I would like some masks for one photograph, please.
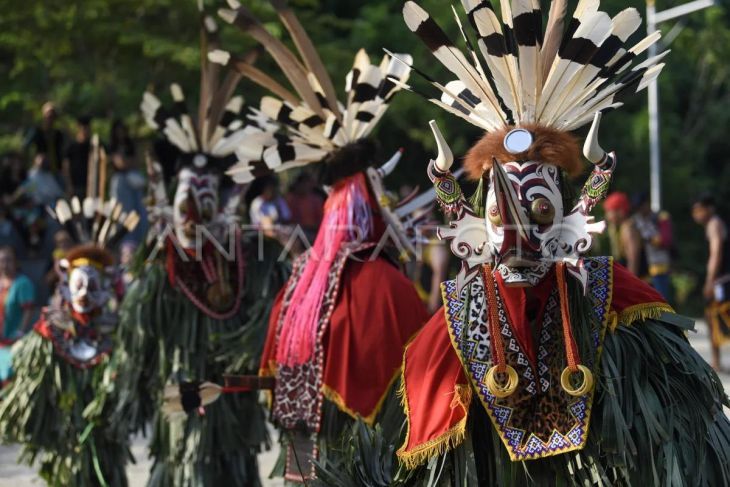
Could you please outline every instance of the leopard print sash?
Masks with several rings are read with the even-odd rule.
[[[295,366],[277,364],[276,383],[274,393],[273,418],[284,429],[303,429],[315,433],[319,431],[320,427],[323,396],[322,391],[324,364],[324,350],[322,339],[327,329],[339,293],[341,276],[348,258],[353,254],[373,247],[375,243],[368,243],[353,247],[344,247],[340,249],[329,270],[326,290],[317,327],[317,336],[314,353],[309,361]],[[309,252],[305,252],[295,261],[291,277],[287,283],[277,324],[277,346],[285,317],[297,284],[309,257]]]

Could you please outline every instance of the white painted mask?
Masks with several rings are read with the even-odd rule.
[[[561,245],[560,241],[563,228],[564,208],[561,190],[560,170],[552,164],[529,162],[511,162],[492,169],[486,205],[486,222],[489,245],[498,265],[497,269],[509,285],[534,285],[547,274]],[[510,187],[501,182],[497,172],[501,169]]]
[[[73,310],[79,313],[89,313],[97,309],[103,308],[111,297],[111,280],[102,274],[104,273],[92,265],[82,265],[73,268],[61,285],[61,291],[64,299],[71,304]]]
[[[188,167],[179,172],[179,178],[173,204],[173,223],[176,236],[183,248],[191,248],[195,246],[197,227],[201,225],[206,226],[212,222],[218,211],[219,198],[218,194],[219,188],[219,177],[213,173],[207,172],[198,173]]]

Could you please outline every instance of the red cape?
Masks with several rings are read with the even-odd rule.
[[[399,458],[409,467],[414,467],[458,445],[464,438],[468,411],[471,398],[471,389],[461,363],[452,345],[442,307],[431,319],[406,349],[403,364],[403,399],[408,422],[406,442],[398,452]],[[619,323],[626,323],[657,316],[665,311],[673,311],[658,292],[617,263],[613,263],[612,291],[609,295],[612,325],[611,330]],[[519,307],[507,306],[511,313]]]
[[[343,411],[354,417],[359,416],[371,423],[380,408],[393,380],[398,376],[405,346],[428,319],[427,311],[410,280],[385,258],[378,258],[373,261],[361,262],[353,260],[348,261],[341,277],[341,286],[329,325],[324,337],[325,356],[323,384],[323,394]],[[276,299],[269,322],[269,330],[262,357],[260,376],[276,376],[276,332],[283,294],[283,288]]]

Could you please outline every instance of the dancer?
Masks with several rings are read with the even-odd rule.
[[[598,9],[598,0],[581,0],[571,20],[565,21],[567,1],[552,1],[546,32],[542,31],[539,1],[501,1],[501,22],[488,0],[462,0],[479,51],[464,55],[419,5],[408,0],[403,9],[406,24],[457,79],[445,85],[431,82],[443,95],[432,102],[488,132],[466,155],[465,169],[480,186],[468,199],[449,172],[454,158],[434,121],[432,126],[440,154],[428,167],[443,209],[454,217],[448,230],[441,232],[464,264],[455,279],[442,283],[444,305],[409,346],[404,356],[403,402],[408,418],[408,432],[398,455],[415,479],[450,485],[724,485],[730,477],[730,425],[722,409],[727,400],[718,377],[691,347],[684,335],[693,323],[675,314],[660,295],[609,257],[584,257],[599,226],[589,213],[606,194],[617,157],[600,149],[597,136],[602,113],[619,106],[622,98],[640,91],[660,73],[662,54],[630,66],[660,35],[655,32],[631,48],[624,43],[642,24],[636,9],[626,9],[613,18]],[[594,168],[576,201],[567,177],[583,171],[578,143],[570,132],[594,120],[582,151]]]
[[[84,199],[59,200],[51,213],[75,239],[75,244],[59,262],[59,286],[53,304],[43,309],[41,316],[31,332],[15,344],[13,360],[15,376],[0,400],[0,438],[23,445],[20,461],[29,465],[40,464],[39,475],[47,484],[78,487],[97,486],[120,487],[128,485],[125,468],[130,456],[127,437],[114,434],[116,427],[110,419],[111,406],[98,398],[108,396],[113,389],[113,380],[108,370],[109,358],[114,343],[113,334],[118,322],[117,307],[123,296],[122,274],[114,259],[113,250],[122,239],[137,226],[140,217],[135,213],[124,214],[119,203],[90,196]]]
[[[383,186],[383,178],[395,169],[400,153],[380,166],[375,141],[369,136],[398,89],[392,78],[404,83],[410,71],[387,55],[379,65],[373,65],[364,50],[359,51],[346,81],[344,104],[338,102],[332,82],[312,44],[293,12],[280,0],[272,3],[298,48],[301,59],[272,37],[245,7],[220,11],[222,17],[251,35],[273,56],[296,91],[296,95],[261,73],[244,66],[242,74],[261,84],[279,98],[264,97],[253,116],[263,122],[282,126],[273,142],[252,153],[253,143],[243,143],[239,158],[254,157],[231,168],[228,173],[238,182],[247,182],[254,176],[316,163],[320,182],[329,189],[323,221],[312,247],[294,262],[292,276],[274,306],[259,374],[275,378],[271,417],[282,432],[284,468],[276,472],[292,482],[304,482],[314,477],[314,461],[336,461],[348,425],[357,417],[370,424],[399,409],[393,386],[398,376],[403,347],[427,319],[425,309],[410,281],[398,268],[398,254],[416,251],[407,234],[415,222],[411,215],[430,201],[428,196],[397,206]],[[237,66],[241,65],[229,52],[211,52],[211,59]],[[388,247],[398,251],[390,256]]]
[[[169,110],[151,93],[145,93],[142,108],[146,121],[181,152],[173,201],[169,203],[160,164],[150,164],[150,216],[153,226],[150,242],[121,312],[120,344],[115,356],[116,386],[125,398],[114,413],[134,431],[142,430],[152,420],[150,486],[260,485],[256,455],[268,440],[264,412],[254,392],[231,393],[204,411],[197,407],[190,415],[165,415],[160,412],[169,385],[221,380],[225,373],[256,373],[266,333],[266,326],[275,295],[288,276],[288,266],[278,243],[242,234],[237,214],[240,192],[233,195],[225,207],[220,204],[220,175],[235,160],[234,149],[247,129],[238,117],[242,104],[241,97],[230,97],[241,76],[207,61],[206,49],[217,47],[216,24],[210,16],[204,16],[200,96],[201,100],[197,119],[187,113],[182,91],[177,84],[170,88],[176,106]]]

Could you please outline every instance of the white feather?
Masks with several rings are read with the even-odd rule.
[[[462,52],[453,46],[442,45],[432,53],[444,66],[455,75],[476,95],[484,102],[489,104],[492,108],[490,116],[496,127],[506,124],[506,115],[502,110],[493,91],[486,81],[482,79],[477,71],[468,61]],[[421,23],[431,18],[420,6],[409,0],[404,6],[403,11],[404,18],[410,30],[416,32]],[[505,4],[509,2],[501,2]]]

